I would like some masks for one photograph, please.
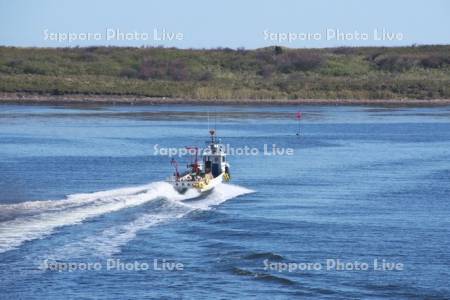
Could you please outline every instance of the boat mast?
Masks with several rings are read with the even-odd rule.
[[[210,129],[209,131],[211,138],[211,143],[214,144],[216,143],[216,139],[215,136],[216,130],[214,129]]]

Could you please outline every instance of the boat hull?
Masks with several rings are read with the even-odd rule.
[[[206,193],[213,190],[216,186],[224,182],[224,173],[221,173],[221,174],[214,178],[210,180],[209,180],[207,184],[196,185],[197,182],[194,181],[190,182],[186,182],[174,180],[170,180],[168,181],[174,188],[176,190],[180,193],[184,194],[185,193],[190,189],[195,190],[201,194]]]

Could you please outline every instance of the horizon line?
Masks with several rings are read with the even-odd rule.
[[[244,50],[251,51],[275,47],[280,47],[285,49],[298,50],[304,49],[313,50],[348,48],[403,48],[426,47],[441,47],[450,46],[450,44],[439,43],[433,44],[426,44],[412,43],[414,44],[396,45],[388,45],[390,46],[382,45],[349,45],[322,47],[290,47],[276,44],[255,48],[247,48],[243,46],[237,47],[220,46],[207,48],[205,47],[201,48],[191,47],[181,47],[162,45],[142,45],[138,46],[124,45],[84,45],[62,46],[32,46],[10,45],[6,45],[0,44],[0,48],[38,49],[68,49],[91,48],[121,48],[125,49],[130,48],[134,49],[151,48],[173,49],[182,50],[231,50],[235,51]]]

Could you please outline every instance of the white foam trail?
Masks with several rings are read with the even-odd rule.
[[[65,245],[59,249],[55,249],[54,254],[46,257],[57,260],[63,260],[68,258],[81,257],[86,255],[109,256],[120,252],[122,246],[135,238],[138,232],[159,224],[183,217],[189,213],[196,210],[207,210],[228,200],[244,194],[250,193],[254,191],[239,186],[227,184],[221,184],[214,189],[206,198],[184,202],[179,202],[180,199],[168,198],[169,200],[160,212],[143,214],[128,224],[113,227],[79,241]],[[196,195],[189,195],[185,199],[191,198]]]
[[[170,184],[163,182],[157,182],[149,185],[132,188],[119,189],[88,194],[78,194],[69,196],[66,200],[46,201],[42,203],[32,203],[12,205],[6,206],[11,210],[24,209],[27,213],[12,220],[0,223],[0,253],[11,250],[16,248],[26,241],[42,238],[47,235],[53,233],[56,228],[63,226],[72,225],[80,223],[87,219],[123,209],[144,204],[149,201],[159,198],[164,197],[175,200],[181,200],[193,195],[180,195],[172,188]],[[26,215],[31,213],[35,215]]]
[[[143,230],[162,223],[182,217],[188,212],[184,211],[177,212],[169,211],[165,213],[144,214],[127,224],[109,228],[95,235],[89,236],[80,241],[72,242],[54,250],[52,254],[46,256],[47,259],[58,260],[64,260],[68,258],[74,258],[83,257],[87,255],[102,256],[110,256],[120,252],[120,246],[128,243],[128,242],[136,237],[138,231]]]
[[[254,191],[243,187],[231,184],[221,184],[214,188],[213,192],[204,199],[200,201],[184,202],[186,204],[191,207],[195,209],[207,210],[228,200],[245,194],[253,193]]]
[[[96,192],[92,193],[88,193],[68,195],[65,199],[54,201],[56,200],[36,201],[29,201],[16,204],[0,204],[0,219],[8,219],[50,211],[54,211],[77,207],[86,205],[96,201],[100,201],[103,199],[109,199],[113,197],[128,196],[135,194],[143,193],[152,188],[154,184],[149,184],[133,187],[129,187]]]

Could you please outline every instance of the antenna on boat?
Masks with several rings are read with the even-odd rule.
[[[210,116],[209,109],[208,107],[207,114],[207,119],[208,125],[207,123],[208,127],[208,130],[210,130]]]
[[[209,131],[211,138],[211,143],[213,143],[214,145],[215,141],[215,133],[216,133],[215,129],[210,129]]]
[[[217,128],[217,109],[215,109],[214,118],[215,116],[214,130],[218,129]]]
[[[210,111],[208,107],[207,112],[207,117],[208,127],[208,131],[210,135],[211,139],[211,143],[215,143],[215,134],[216,130],[215,129],[215,125],[213,129],[210,124]]]

